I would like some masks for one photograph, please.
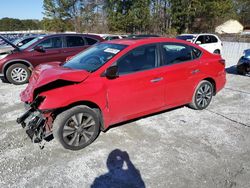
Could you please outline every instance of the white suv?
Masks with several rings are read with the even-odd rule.
[[[218,36],[217,36],[213,34],[183,34],[176,37],[178,39],[185,40],[196,44],[200,46],[210,52],[213,53],[221,54],[222,50],[222,43]]]

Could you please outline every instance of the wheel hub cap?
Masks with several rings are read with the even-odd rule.
[[[95,122],[92,116],[88,115],[88,114],[79,113],[70,117],[64,126],[63,131],[63,138],[65,142],[69,145],[76,146],[80,146],[84,144],[89,141],[94,133],[94,128]]]
[[[28,74],[26,70],[20,67],[18,67],[14,68],[11,72],[11,77],[14,81],[18,82],[22,82],[26,81],[26,80],[28,76]]]
[[[203,108],[205,108],[210,103],[212,96],[212,89],[210,85],[209,84],[205,84],[199,88],[197,93],[197,97],[196,99],[197,105]]]

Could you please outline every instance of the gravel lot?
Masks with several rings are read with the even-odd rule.
[[[23,129],[16,124],[15,119],[25,110],[19,100],[19,94],[26,86],[16,86],[0,82],[0,187],[121,187],[171,187],[175,188],[184,187],[208,187],[229,188],[233,187],[246,188],[250,187],[250,81],[250,77],[228,74],[227,77],[228,81],[226,87],[215,97],[207,110],[197,111],[184,107],[171,110],[113,128],[105,133],[101,133],[97,140],[90,146],[82,150],[75,152],[62,149],[54,140],[46,144],[42,151],[36,144],[32,144],[25,134]]]

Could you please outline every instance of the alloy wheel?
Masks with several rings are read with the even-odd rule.
[[[203,109],[207,107],[211,101],[213,92],[213,89],[211,85],[207,83],[203,83],[205,84],[201,85],[197,91],[196,99],[196,103],[198,107]]]
[[[95,132],[95,123],[94,119],[90,114],[84,113],[77,113],[70,117],[66,122],[63,128],[63,139],[66,144],[72,146],[81,146],[85,144],[91,139]]]
[[[18,67],[14,68],[11,72],[11,77],[14,81],[19,83],[24,82],[26,81],[28,77],[28,73],[24,68],[20,67]]]

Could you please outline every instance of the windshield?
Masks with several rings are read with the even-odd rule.
[[[93,72],[98,69],[108,61],[114,57],[114,56],[127,47],[126,45],[115,44],[105,43],[100,43],[96,45],[95,45],[79,54],[72,59],[66,62],[63,66],[64,67],[75,69],[85,70],[89,72]]]
[[[177,39],[186,40],[191,40],[195,37],[192,35],[181,35],[176,37]]]
[[[0,39],[0,48],[3,47],[10,46],[10,44],[5,41],[1,38]],[[6,38],[6,40],[7,40],[7,39]]]
[[[21,50],[23,50],[27,48],[38,41],[44,38],[45,37],[37,37],[27,43],[20,47],[18,48]]]
[[[23,38],[20,38],[16,39],[12,42],[15,46],[16,45],[20,42],[22,42],[20,41],[24,39]]]

